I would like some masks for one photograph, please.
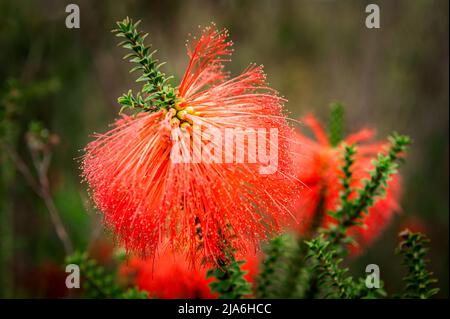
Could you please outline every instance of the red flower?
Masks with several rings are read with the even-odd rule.
[[[82,166],[84,179],[88,182],[93,199],[100,211],[104,213],[105,222],[112,227],[115,233],[126,248],[142,253],[153,253],[163,241],[175,248],[182,248],[193,258],[201,255],[211,261],[221,257],[225,242],[234,249],[246,251],[248,245],[255,244],[279,230],[285,217],[289,216],[292,199],[298,188],[289,168],[291,131],[282,112],[283,99],[273,90],[267,87],[261,66],[250,65],[240,76],[230,78],[223,70],[223,63],[231,53],[231,43],[226,40],[227,30],[218,31],[213,27],[208,27],[188,46],[189,64],[178,90],[177,102],[173,107],[152,113],[142,113],[136,118],[126,117],[116,122],[115,128],[103,135],[97,135],[96,140],[88,144]],[[274,154],[264,159],[264,151],[268,152],[276,147]],[[258,157],[251,152],[256,150],[253,143],[258,140]],[[246,162],[235,161],[244,154]],[[195,136],[199,131],[202,138],[199,143]],[[229,149],[225,147],[236,142],[236,147]],[[219,145],[225,145],[224,152],[220,152]],[[245,129],[256,129],[253,134]],[[201,153],[201,160],[195,157]],[[233,137],[226,133],[233,132]]]
[[[133,258],[121,267],[119,272],[122,277],[131,277],[133,282],[139,289],[149,292],[149,296],[152,297],[167,299],[186,298],[200,299],[209,298],[216,298],[210,291],[209,284],[213,278],[206,278],[206,273],[207,269],[201,266],[193,267],[186,262],[183,255],[166,253],[154,258],[141,259],[139,258]]]
[[[217,296],[210,291],[209,284],[215,279],[206,277],[207,268],[203,266],[192,267],[185,259],[183,255],[177,254],[164,253],[154,258],[148,258],[144,259],[134,258],[121,266],[119,273],[122,279],[126,278],[140,289],[149,292],[149,296],[163,299],[190,298],[195,299],[216,298]],[[247,281],[252,282],[257,270],[257,258],[253,255],[246,255],[243,259],[247,261],[241,268],[248,272],[244,277]]]
[[[372,161],[376,156],[376,154],[385,150],[385,144],[380,142],[367,142],[375,135],[372,130],[364,129],[345,138],[337,147],[333,147],[329,141],[327,135],[322,127],[313,116],[307,116],[302,120],[313,133],[316,139],[311,139],[301,132],[297,133],[297,143],[295,152],[302,154],[296,156],[296,169],[298,178],[306,185],[307,189],[298,201],[296,210],[298,218],[301,222],[298,230],[302,233],[308,233],[312,227],[317,226],[327,227],[336,221],[326,213],[336,210],[339,204],[340,194],[342,187],[341,183],[343,160],[342,154],[343,150],[343,143],[349,144],[357,143],[357,151],[354,164],[352,165],[353,179],[350,186],[355,190],[362,188],[364,179],[370,178],[369,173],[373,167]],[[400,195],[400,178],[396,173],[389,182],[385,197],[380,199],[370,208],[368,214],[362,214],[361,222],[364,226],[355,226],[349,229],[349,234],[353,236],[359,244],[366,245],[370,244],[388,223],[393,214],[401,209],[398,202]],[[355,191],[349,198],[356,196]],[[359,247],[352,246],[353,251]]]

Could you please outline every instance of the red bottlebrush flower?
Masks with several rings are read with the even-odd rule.
[[[215,294],[211,292],[209,285],[214,279],[212,278],[206,278],[207,268],[203,266],[192,267],[181,254],[164,253],[159,255],[155,259],[151,258],[141,259],[135,257],[123,264],[119,270],[119,275],[123,278],[135,285],[141,290],[149,291],[149,296],[158,298],[169,299],[185,298],[192,299],[203,299],[218,298]],[[246,271],[245,279],[252,283],[257,271],[257,257],[249,254],[244,257],[238,259],[243,259],[247,262],[242,265],[242,269]]]
[[[335,148],[330,143],[326,133],[320,124],[313,116],[309,115],[302,120],[311,130],[316,139],[309,138],[301,132],[297,133],[296,153],[301,153],[296,159],[295,165],[298,177],[308,188],[297,202],[296,214],[301,222],[298,230],[302,233],[308,233],[312,228],[317,226],[326,227],[330,224],[335,222],[333,218],[326,213],[330,211],[334,211],[338,208],[340,197],[343,160],[342,154],[343,150],[341,146],[344,142],[349,145],[354,143],[358,144],[354,162],[352,166],[353,178],[350,186],[355,190],[362,189],[364,179],[370,179],[369,173],[373,167],[372,161],[376,156],[376,154],[385,150],[385,144],[380,142],[368,142],[374,135],[374,131],[365,129],[347,137]],[[354,226],[349,229],[349,235],[353,236],[359,244],[365,246],[371,243],[388,223],[394,212],[400,211],[399,199],[401,182],[399,177],[396,173],[388,183],[385,197],[380,199],[368,210],[368,214],[363,214],[361,221],[364,226]],[[361,247],[351,246],[354,253]],[[355,192],[349,197],[354,199]]]
[[[104,214],[104,219],[127,249],[142,253],[153,253],[163,241],[173,248],[185,250],[194,261],[199,256],[211,261],[221,258],[225,243],[231,249],[246,251],[248,247],[278,231],[290,213],[290,203],[299,186],[290,169],[290,149],[291,131],[282,112],[283,99],[273,90],[267,87],[262,67],[251,65],[239,76],[231,78],[223,70],[223,63],[231,53],[231,42],[227,41],[227,31],[208,27],[188,47],[189,63],[181,83],[177,89],[177,102],[172,106],[153,113],[141,113],[135,118],[125,117],[115,123],[115,127],[106,134],[96,136],[96,140],[88,144],[82,165],[83,175],[88,184],[95,204]],[[258,155],[254,152],[258,141]]]
[[[134,257],[121,267],[119,271],[119,276],[131,278],[132,282],[141,290],[149,291],[149,296],[159,298],[168,299],[187,298],[196,299],[215,298],[216,296],[210,291],[209,284],[213,278],[206,278],[207,269],[200,266],[194,268],[186,262],[184,255],[165,253],[153,258],[142,259]]]

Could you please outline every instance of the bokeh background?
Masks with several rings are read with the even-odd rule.
[[[379,240],[351,265],[353,273],[362,275],[367,263],[378,263],[388,291],[399,290],[403,273],[400,257],[394,255],[398,232],[406,226],[422,230],[431,237],[430,266],[440,280],[440,297],[448,297],[449,241],[449,155],[449,104],[448,0],[363,1],[359,0],[213,1],[126,1],[49,0],[33,1],[1,0],[0,5],[0,102],[2,139],[31,167],[33,162],[24,139],[30,122],[37,120],[59,137],[59,143],[52,148],[49,173],[50,192],[75,248],[83,250],[107,239],[94,209],[90,206],[84,186],[80,183],[78,158],[91,133],[105,131],[118,112],[117,97],[134,86],[134,76],[128,73],[130,65],[120,59],[125,52],[116,46],[117,40],[110,32],[115,22],[127,16],[143,20],[140,28],[150,33],[149,39],[158,51],[158,57],[167,63],[163,68],[166,74],[174,74],[176,83],[181,77],[187,62],[184,45],[187,34],[198,32],[198,25],[205,25],[213,21],[220,27],[229,28],[236,52],[228,67],[235,74],[252,62],[265,65],[269,82],[289,100],[286,106],[293,118],[312,112],[326,122],[331,101],[342,101],[346,106],[346,133],[368,126],[376,128],[381,139],[394,130],[410,135],[414,141],[407,162],[401,169],[404,179],[403,213],[397,216]],[[55,234],[47,207],[19,172],[4,147],[0,147],[0,297],[64,297],[63,247]],[[365,28],[365,5],[376,2],[381,8],[381,30]],[[81,13],[81,29],[65,28],[65,6],[70,3],[78,3]]]

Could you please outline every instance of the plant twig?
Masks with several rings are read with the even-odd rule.
[[[34,167],[35,167],[38,175],[38,182],[33,176],[29,168],[13,148],[3,141],[2,146],[7,152],[18,170],[24,177],[27,182],[37,195],[42,198],[49,212],[50,218],[58,237],[64,246],[65,254],[69,255],[73,253],[73,245],[64,226],[52,197],[50,193],[48,177],[48,169],[51,158],[51,154],[45,154],[41,161],[35,151],[30,150]]]

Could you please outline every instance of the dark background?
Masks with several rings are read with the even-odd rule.
[[[199,25],[205,25],[213,21],[220,27],[228,27],[236,50],[229,68],[234,75],[252,62],[264,64],[270,84],[281,92],[289,101],[286,106],[293,118],[312,112],[325,121],[328,116],[330,102],[341,101],[346,104],[346,133],[368,126],[376,128],[381,139],[394,130],[410,135],[414,141],[406,163],[401,170],[404,177],[403,213],[397,216],[379,240],[352,265],[352,271],[361,276],[367,263],[378,263],[388,291],[399,289],[403,270],[400,257],[394,255],[398,232],[405,226],[421,228],[431,239],[431,268],[440,280],[440,297],[448,297],[449,238],[448,163],[449,103],[448,14],[448,0],[362,1],[358,0],[258,1],[68,1],[49,0],[35,1],[2,0],[0,4],[0,106],[11,114],[2,120],[3,138],[31,165],[23,137],[31,120],[38,120],[60,137],[60,144],[54,148],[49,172],[52,195],[76,249],[84,249],[100,238],[108,238],[102,233],[96,213],[89,205],[84,187],[80,182],[77,158],[94,131],[104,132],[118,113],[117,97],[134,86],[134,75],[129,75],[130,65],[120,59],[125,52],[116,46],[117,40],[110,32],[115,22],[127,16],[143,20],[140,28],[150,33],[148,39],[158,50],[157,56],[168,63],[162,68],[168,74],[173,74],[177,83],[187,63],[184,44],[188,33],[196,33]],[[60,296],[64,278],[58,269],[63,263],[64,251],[54,232],[46,207],[17,171],[9,156],[0,148],[1,179],[0,192],[0,297],[37,297]],[[376,2],[381,8],[381,29],[366,29],[365,24],[365,5]],[[70,3],[79,4],[81,13],[81,29],[65,28],[65,6]]]

